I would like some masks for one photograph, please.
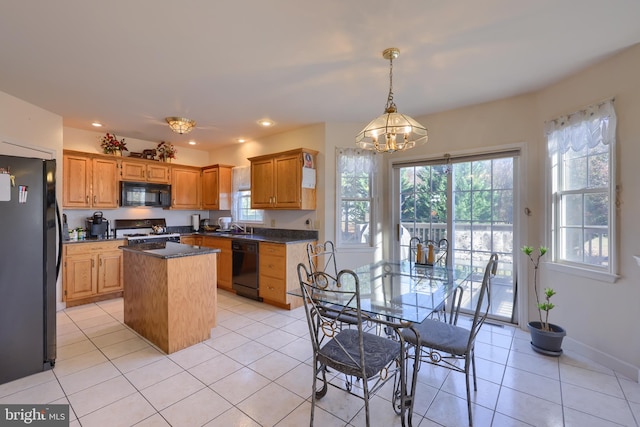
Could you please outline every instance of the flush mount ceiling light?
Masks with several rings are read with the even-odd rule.
[[[412,118],[406,115],[397,112],[397,108],[393,100],[392,81],[393,60],[399,56],[400,51],[396,48],[388,48],[383,51],[383,58],[390,60],[389,87],[389,92],[384,114],[371,121],[356,137],[356,144],[361,148],[382,153],[390,153],[407,150],[427,141],[427,129]]]
[[[187,134],[195,127],[196,123],[195,121],[187,118],[181,117],[167,117],[166,120],[168,122],[169,126],[173,132],[180,134]]]
[[[91,123],[92,126],[97,127],[102,127],[103,125],[99,122],[95,121]]]
[[[263,118],[265,119],[261,119],[257,122],[260,126],[265,127],[270,127],[275,125],[275,122],[267,118]]]

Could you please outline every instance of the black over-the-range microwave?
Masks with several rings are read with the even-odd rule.
[[[170,207],[171,203],[171,185],[165,184],[146,183],[121,181],[120,186],[121,191],[120,206],[136,206],[159,207]]]

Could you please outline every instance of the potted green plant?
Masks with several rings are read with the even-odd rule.
[[[531,334],[531,345],[534,351],[543,354],[554,356],[559,356],[562,352],[562,341],[567,332],[562,327],[549,323],[549,312],[556,306],[551,302],[551,298],[556,292],[550,287],[545,288],[541,296],[538,283],[538,272],[540,260],[547,252],[547,247],[540,246],[534,256],[534,249],[529,246],[522,246],[522,252],[528,256],[534,268],[534,290],[539,316],[539,321],[532,321],[528,323],[529,330]]]

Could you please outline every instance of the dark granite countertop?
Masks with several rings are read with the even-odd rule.
[[[285,244],[291,244],[317,241],[317,231],[310,232],[293,230],[274,230],[269,233],[253,233],[219,232],[195,232],[182,234],[186,236],[206,236],[227,238],[232,239],[257,241],[258,242],[265,242]]]
[[[111,238],[98,238],[94,237],[92,238],[88,238],[81,240],[63,240],[63,244],[70,244],[91,243],[105,242],[120,241],[126,241],[126,237],[115,238],[109,237]]]
[[[121,246],[120,248],[124,251],[135,252],[154,257],[166,259],[215,253],[221,252],[220,249],[209,248],[205,247],[189,245],[171,242],[153,242],[155,243],[150,243],[127,246]]]

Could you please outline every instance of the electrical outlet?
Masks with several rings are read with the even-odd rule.
[[[275,219],[271,219],[271,226],[272,228],[276,227],[276,221]]]
[[[314,223],[314,229],[319,230],[320,226],[320,222],[319,220],[315,220]]]

